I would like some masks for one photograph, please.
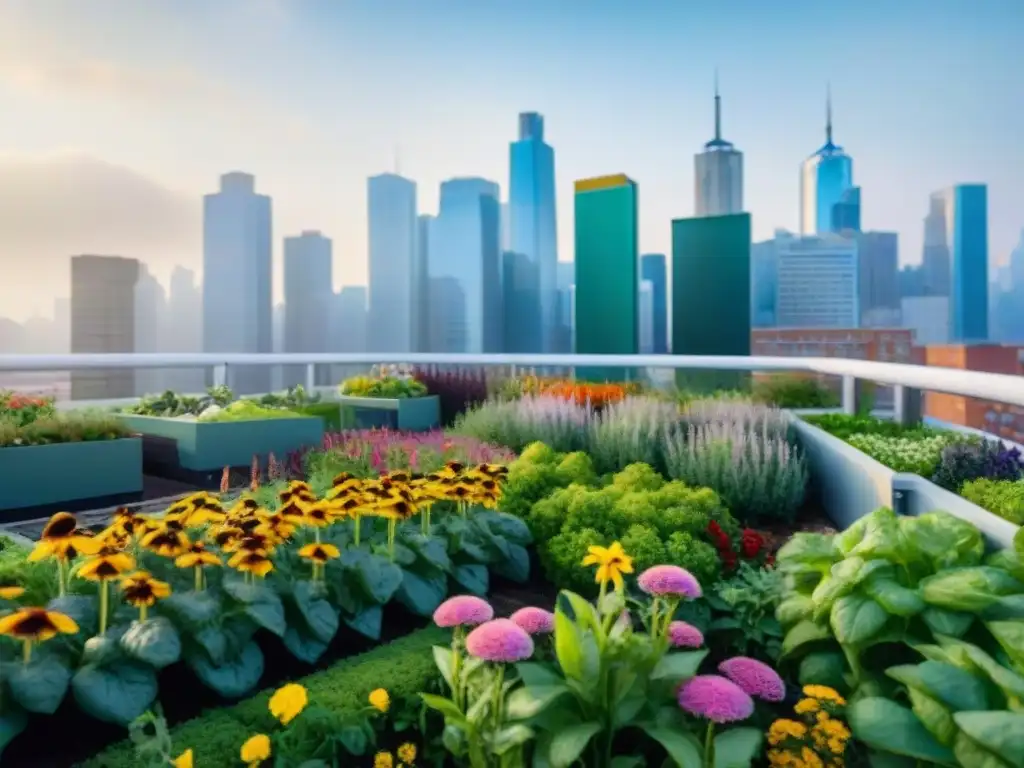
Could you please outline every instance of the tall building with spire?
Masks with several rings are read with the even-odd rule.
[[[821,148],[804,161],[801,171],[800,230],[802,235],[820,235],[835,231],[834,209],[853,203],[848,191],[853,187],[852,170],[852,158],[840,147],[833,143],[833,135],[831,97],[829,91],[826,102],[826,142]],[[856,201],[859,216],[859,194]]]
[[[742,212],[743,207],[743,155],[729,142],[722,138],[721,123],[721,99],[716,75],[714,102],[715,126],[714,138],[704,145],[704,151],[694,156],[695,170],[695,217],[726,215]]]

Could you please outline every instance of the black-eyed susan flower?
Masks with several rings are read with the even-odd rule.
[[[310,561],[312,565],[312,574],[314,581],[323,577],[325,563],[332,559],[340,558],[340,550],[332,544],[315,542],[307,545],[301,548],[298,552],[299,556]]]
[[[264,734],[258,734],[249,738],[242,746],[240,750],[240,758],[242,762],[246,764],[247,768],[258,768],[262,762],[269,759],[271,755],[271,743],[269,737]]]
[[[271,697],[268,706],[271,714],[286,726],[305,709],[308,702],[308,695],[306,690],[302,685],[295,683],[289,683],[278,689]]]
[[[90,554],[96,552],[102,545],[96,538],[79,529],[76,517],[68,512],[59,512],[52,516],[42,531],[39,541],[28,556],[28,561],[37,562],[51,557],[57,560],[59,595],[65,595],[67,579],[66,564],[80,554]]]
[[[159,600],[167,597],[172,593],[169,585],[152,577],[148,572],[140,571],[123,577],[120,582],[125,601],[140,611],[140,621],[146,621],[148,608],[152,606]]]
[[[246,551],[242,550],[235,553],[228,562],[229,566],[249,576],[257,576],[262,577],[269,573],[273,570],[273,564],[264,552],[256,551]]]
[[[275,549],[276,543],[274,539],[266,533],[261,532],[257,529],[250,532],[244,533],[241,537],[222,548],[227,552],[257,552],[265,554],[269,554]]]
[[[194,568],[195,591],[201,591],[205,588],[204,566],[222,566],[221,558],[215,553],[207,550],[204,542],[198,540],[191,543],[188,550],[175,558],[174,565],[181,569]]]
[[[303,523],[308,526],[316,528],[321,528],[329,526],[333,521],[332,511],[328,503],[324,502],[318,502],[307,507],[303,519]]]
[[[174,558],[188,550],[191,542],[184,530],[165,518],[162,525],[155,530],[151,531],[144,536],[141,543],[144,548],[163,557]]]
[[[0,584],[0,599],[7,600],[15,600],[23,595],[26,590],[21,586],[13,583],[5,582]]]
[[[390,707],[391,700],[387,691],[383,688],[379,688],[374,690],[369,694],[368,699],[370,706],[382,713],[387,713]]]
[[[206,525],[217,524],[224,522],[226,516],[219,502],[212,500],[207,500],[200,504],[195,506],[184,519],[184,526],[187,528],[198,528]]]
[[[135,567],[135,559],[130,555],[114,548],[104,548],[84,562],[78,570],[77,575],[84,579],[99,582],[118,578]]]
[[[46,641],[60,634],[76,634],[79,630],[77,623],[65,614],[36,607],[20,608],[19,610],[0,618],[0,635],[10,637],[23,643],[23,659],[27,664],[31,657],[32,644]]]
[[[209,531],[207,535],[208,540],[226,551],[230,551],[231,547],[245,534],[244,530],[236,526],[230,525],[222,525]]]
[[[133,511],[126,507],[118,507],[112,517],[111,523],[105,531],[115,538],[123,538],[138,537],[146,532],[150,521],[144,516]]]

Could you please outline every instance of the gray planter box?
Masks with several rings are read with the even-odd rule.
[[[914,516],[937,510],[945,511],[976,526],[980,530],[989,546],[995,548],[1011,547],[1018,527],[963,498],[934,484],[929,480],[914,474],[897,473],[838,438],[792,415],[793,425],[810,466],[812,476],[820,489],[826,513],[839,529],[844,529],[861,517],[884,505],[902,514]]]
[[[255,454],[262,459],[271,452],[281,459],[289,452],[305,446],[319,446],[323,441],[324,419],[314,416],[297,416],[293,418],[280,418],[214,422],[202,422],[191,419],[178,419],[127,414],[117,414],[127,427],[141,434],[171,439],[176,442],[179,463],[182,468],[199,472],[219,471],[226,467],[248,466]]]
[[[336,398],[343,408],[351,408],[354,415],[356,427],[364,429],[375,428],[387,428],[411,431],[428,431],[439,426],[440,420],[440,406],[439,397],[434,395],[412,398],[401,398],[391,399],[340,395]]]
[[[0,510],[9,510],[137,493],[143,491],[142,440],[134,437],[111,440],[58,443],[46,445],[0,448]]]

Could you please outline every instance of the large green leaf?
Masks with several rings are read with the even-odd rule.
[[[983,681],[968,672],[950,664],[929,660],[916,665],[901,665],[888,668],[886,674],[906,686],[918,689],[940,701],[954,711],[988,710],[990,704],[987,687]]]
[[[156,698],[158,687],[156,676],[152,668],[139,662],[123,660],[106,665],[85,665],[76,672],[71,683],[76,701],[83,710],[97,719],[116,724],[126,726],[145,712]]]
[[[37,653],[29,664],[17,663],[4,665],[2,672],[14,700],[28,712],[52,715],[58,708],[66,694],[72,673],[59,657],[49,654]]]
[[[322,641],[307,630],[298,626],[288,626],[282,639],[287,650],[297,659],[307,664],[315,664],[327,650],[329,643]]]
[[[533,543],[533,538],[528,526],[521,518],[502,512],[489,511],[482,513],[476,513],[475,518],[484,520],[491,532],[506,539],[511,543],[524,546]]]
[[[917,688],[908,688],[908,693],[913,711],[925,728],[943,745],[949,747],[953,746],[958,730],[953,718],[953,713],[947,705]]]
[[[957,712],[953,718],[963,732],[976,742],[1011,765],[1016,766],[1024,765],[1024,712],[992,711]]]
[[[718,734],[714,739],[714,768],[748,768],[761,751],[762,733],[759,729],[746,727],[731,729]]]
[[[517,748],[521,747],[534,738],[534,730],[522,724],[512,724],[504,727],[495,734],[491,741],[491,748],[496,755],[502,756]]]
[[[783,625],[787,627],[810,617],[814,607],[814,602],[810,597],[797,593],[792,593],[776,607],[775,618]]]
[[[795,654],[799,651],[806,650],[808,646],[832,638],[832,633],[828,626],[808,620],[804,620],[793,626],[786,634],[782,643],[782,656],[790,656]]]
[[[222,613],[221,602],[210,590],[199,592],[177,592],[173,593],[159,603],[158,608],[159,612],[169,616],[177,624],[194,631],[217,620]]]
[[[781,567],[786,568],[792,563],[796,563],[809,566],[826,573],[839,558],[839,554],[836,550],[833,536],[819,533],[797,532],[780,549],[777,554],[777,559]]]
[[[84,640],[98,634],[98,598],[94,595],[66,595],[50,600],[46,607],[50,611],[62,613],[72,618],[79,627],[78,637]]]
[[[648,736],[659,743],[666,751],[671,759],[678,768],[702,768],[703,764],[702,750],[699,744],[691,734],[680,726],[664,724],[640,724]]]
[[[650,676],[651,680],[669,680],[676,683],[689,679],[696,675],[701,663],[710,652],[705,649],[700,650],[666,653],[658,662]]]
[[[506,557],[495,562],[493,568],[498,574],[510,580],[520,583],[525,583],[529,579],[530,563],[529,554],[525,547],[510,542],[507,547],[508,553]]]
[[[367,598],[379,604],[384,604],[391,600],[401,583],[403,573],[401,568],[383,557],[370,554],[362,550],[348,550],[343,555],[342,561],[348,571],[352,573],[354,581]]]
[[[999,597],[995,602],[984,610],[981,614],[981,618],[985,620],[1001,620],[1024,619],[1024,593],[1020,594]]]
[[[1019,672],[1024,673],[1024,620],[1011,620],[1009,621],[987,622],[986,626],[1017,668]]]
[[[893,579],[883,579],[879,578],[867,580],[862,587],[866,595],[872,598],[890,614],[903,617],[913,616],[925,609],[926,605],[917,590],[903,586]]]
[[[295,585],[293,592],[294,603],[311,634],[322,642],[329,643],[337,632],[339,625],[339,614],[336,608],[326,600],[321,585],[311,582],[300,582]]]
[[[844,690],[846,686],[845,677],[847,666],[845,658],[841,652],[833,651],[819,651],[810,653],[802,659],[799,668],[798,679],[801,686],[812,684],[823,685],[839,690]]]
[[[978,646],[953,638],[939,636],[939,640],[943,647],[951,651],[963,655],[973,667],[989,677],[996,686],[1007,696],[1024,702],[1024,677],[1002,665]]]
[[[238,698],[250,692],[258,683],[264,668],[264,657],[258,645],[250,641],[237,657],[215,666],[202,654],[186,654],[186,660],[201,681],[208,687],[227,698]]]
[[[191,645],[198,647],[208,658],[212,664],[217,665],[221,663],[229,656],[228,637],[222,626],[216,625],[208,625],[197,630],[191,637]]]
[[[13,706],[7,706],[4,711],[0,714],[0,756],[11,741],[24,731],[28,723],[28,716],[26,712],[19,707]]]
[[[417,615],[427,617],[431,616],[447,595],[447,578],[444,573],[430,576],[424,576],[409,570],[403,570],[402,575],[402,581],[397,593],[397,598],[408,610]]]
[[[920,613],[921,618],[933,633],[957,637],[964,635],[974,622],[974,616],[968,613],[951,611],[946,609],[930,606]]]
[[[567,726],[553,733],[548,753],[548,759],[552,768],[569,768],[577,761],[593,737],[602,730],[601,724],[596,722],[584,722]]]
[[[1005,571],[997,568],[986,566],[975,567],[950,569],[925,578],[919,584],[920,593],[925,602],[931,605],[953,611],[977,613],[993,605],[1000,596],[1024,592],[1024,586]]]
[[[245,606],[245,613],[258,625],[278,636],[283,636],[287,625],[284,607],[279,595],[265,583],[250,583],[234,578],[225,578],[222,584],[226,592]]]
[[[120,645],[126,655],[151,666],[160,669],[176,662],[181,657],[182,645],[177,631],[171,622],[162,616],[143,621],[134,622],[120,638]]]
[[[486,595],[489,587],[489,573],[486,566],[478,564],[466,564],[455,566],[452,572],[452,579],[468,592],[480,596]]]
[[[522,686],[514,690],[509,694],[507,702],[507,714],[509,718],[516,720],[523,720],[531,718],[542,712],[552,703],[571,689],[563,683],[554,685],[542,686]]]
[[[443,572],[449,572],[452,566],[447,549],[443,541],[437,537],[424,535],[417,533],[407,537],[406,541],[417,554],[421,562],[430,568]]]
[[[383,608],[379,605],[374,605],[363,609],[352,615],[342,617],[346,625],[372,640],[379,640],[381,635],[383,616]]]
[[[851,703],[846,711],[847,720],[855,737],[872,748],[918,759],[941,763],[953,762],[953,753],[937,741],[924,727],[913,712],[887,699],[867,696]]]
[[[849,557],[832,566],[829,573],[825,576],[812,593],[811,597],[817,607],[827,609],[839,598],[850,593],[859,582],[860,574],[865,565],[865,561],[859,557]]]
[[[869,597],[855,592],[838,599],[833,605],[830,617],[830,624],[837,640],[843,644],[854,645],[863,645],[882,630],[888,620],[888,613],[879,604]]]
[[[937,511],[914,517],[900,518],[900,526],[907,540],[911,542],[916,554],[928,560],[934,571],[941,571],[947,568],[978,565],[983,560],[985,548],[983,537],[977,527],[946,512]]]

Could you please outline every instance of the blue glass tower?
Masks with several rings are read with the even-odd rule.
[[[989,337],[988,318],[988,252],[987,229],[987,187],[980,184],[955,185],[933,195],[933,201],[942,200],[947,245],[950,253],[950,341],[962,343],[987,341]]]
[[[505,300],[511,301],[510,314],[518,319],[516,326],[505,333],[508,352],[556,352],[558,336],[557,242],[554,154],[552,147],[544,142],[544,118],[538,113],[522,113],[519,117],[519,138],[510,145],[509,220],[510,235],[509,240],[510,251],[521,256],[506,263],[512,268],[505,275],[511,280],[504,285]]]
[[[650,281],[653,287],[652,295],[653,321],[653,354],[667,354],[668,350],[667,337],[667,277],[666,258],[664,254],[646,254],[641,256],[641,279]]]
[[[842,148],[833,143],[831,99],[829,93],[826,106],[826,143],[803,163],[801,173],[800,228],[803,235],[817,235],[835,231],[833,227],[833,211],[836,206],[848,202],[847,191],[853,186],[852,159]],[[857,204],[859,218],[859,198]]]

